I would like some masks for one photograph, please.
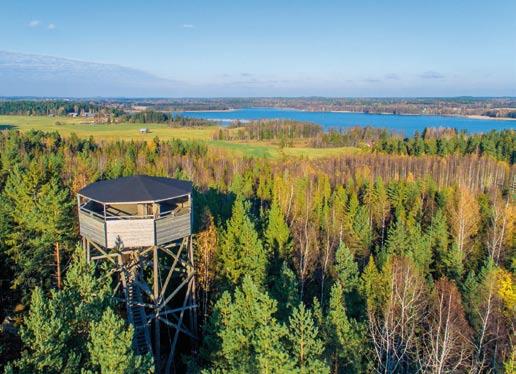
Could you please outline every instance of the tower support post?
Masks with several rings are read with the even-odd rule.
[[[113,266],[113,273],[117,283],[113,290],[126,305],[128,322],[134,326],[133,345],[139,354],[152,352],[157,372],[173,373],[173,364],[179,337],[183,335],[189,338],[193,348],[197,343],[197,325],[195,289],[195,277],[192,236],[188,236],[172,242],[145,248],[123,248],[107,249],[83,237],[83,244],[88,262],[109,261]],[[170,349],[168,353],[162,352],[161,339],[169,336]]]

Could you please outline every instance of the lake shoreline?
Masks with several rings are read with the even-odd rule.
[[[491,120],[506,121],[515,121],[516,119],[516,118],[504,117],[491,117],[479,115],[465,115],[467,116],[462,116],[464,117],[472,119],[487,120],[487,119]]]
[[[309,113],[342,113],[361,114],[401,116],[426,116],[441,117],[464,118],[479,120],[508,121],[516,121],[516,118],[504,117],[492,117],[480,115],[471,115],[449,114],[434,114],[412,113],[400,113],[378,112],[379,113],[371,112],[356,111],[340,110],[332,110],[328,111],[318,110],[311,110],[294,108],[272,107],[253,107],[249,108],[237,108],[214,110],[187,110],[175,113],[231,113],[239,110],[254,109],[267,109],[304,112]]]

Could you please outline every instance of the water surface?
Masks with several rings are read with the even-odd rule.
[[[322,125],[325,129],[334,128],[345,128],[358,125],[385,128],[407,135],[412,135],[416,131],[422,132],[427,127],[448,127],[465,130],[470,133],[486,132],[493,129],[516,129],[516,121],[510,120],[477,119],[462,117],[425,115],[403,115],[336,112],[311,112],[289,109],[265,108],[249,108],[229,111],[205,111],[183,112],[182,116],[214,120],[224,124],[237,120],[246,121],[262,119],[287,119],[312,122]]]

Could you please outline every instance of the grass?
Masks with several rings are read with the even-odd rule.
[[[87,123],[88,119],[80,118],[61,118],[41,116],[0,116],[0,130],[10,128],[25,131],[32,129],[44,131],[56,131],[65,137],[75,133],[80,137],[87,137],[92,136],[97,140],[151,140],[157,136],[162,140],[168,140],[175,139],[204,141],[212,148],[220,149],[242,155],[255,157],[276,158],[284,156],[314,158],[361,152],[359,148],[351,147],[329,148],[311,148],[304,146],[299,146],[281,149],[278,145],[265,142],[239,142],[212,140],[217,127],[187,128],[171,128],[164,124],[141,124],[136,123],[100,124]],[[144,134],[140,134],[139,128],[148,128],[151,132]],[[60,122],[59,126],[56,122]]]
[[[213,134],[216,129],[212,127],[192,128],[171,128],[164,124],[142,124],[134,123],[102,124],[84,123],[88,121],[83,118],[61,118],[37,116],[0,116],[0,128],[7,126],[11,126],[22,131],[27,131],[31,129],[46,131],[57,131],[64,136],[68,136],[72,133],[76,133],[80,137],[87,137],[92,136],[96,139],[115,140],[150,140],[157,136],[163,140],[177,139],[200,140],[207,140],[211,139]],[[144,134],[140,134],[139,128],[148,128],[151,132]],[[62,124],[56,125],[57,120]]]

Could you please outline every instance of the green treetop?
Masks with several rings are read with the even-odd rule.
[[[143,356],[136,355],[132,348],[132,342],[134,329],[130,326],[126,326],[123,320],[115,315],[112,309],[108,308],[103,314],[100,322],[93,322],[90,329],[90,341],[88,344],[88,349],[95,372],[100,372],[104,374],[117,373],[148,373],[153,372],[153,363],[151,355]]]
[[[293,312],[289,320],[288,337],[291,355],[294,359],[299,373],[303,374],[308,373],[329,373],[329,368],[323,359],[323,355],[324,347],[323,342],[319,337],[319,332],[317,327],[314,322],[312,312],[301,303]]]
[[[267,256],[253,224],[248,213],[248,206],[242,199],[238,198],[234,204],[231,217],[228,223],[225,231],[222,235],[219,254],[220,273],[225,281],[231,285],[238,285],[246,274],[251,277],[257,284],[263,284],[266,274]]]
[[[281,258],[288,258],[288,251],[290,248],[289,243],[290,235],[290,231],[278,201],[274,199],[270,208],[268,218],[268,222],[265,234],[266,240],[269,247],[273,252],[278,254]]]

